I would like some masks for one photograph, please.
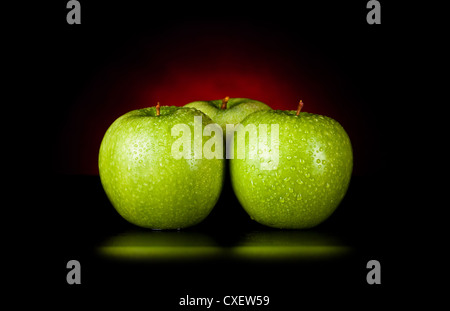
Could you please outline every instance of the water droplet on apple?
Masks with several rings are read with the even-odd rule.
[[[280,197],[280,202],[282,203],[286,202],[285,201],[283,197]]]
[[[316,163],[320,164],[320,162],[321,162],[319,158],[318,160],[317,158]]]
[[[293,158],[291,156],[287,156],[286,158],[287,160],[291,160]]]
[[[330,188],[330,184],[328,183],[326,183],[326,188]]]
[[[305,177],[310,178],[310,176],[311,176],[309,172],[306,172],[305,175]]]
[[[261,174],[260,174],[258,174],[258,178],[260,178],[261,180],[262,176]]]
[[[302,195],[300,194],[297,195],[297,200],[302,200]]]
[[[291,170],[295,170],[297,168],[293,166],[290,167]]]
[[[291,188],[290,188],[287,190],[291,193],[293,193],[294,190]]]

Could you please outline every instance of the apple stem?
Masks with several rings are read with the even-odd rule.
[[[229,101],[229,97],[227,96],[222,100],[222,104],[221,109],[223,110],[227,108],[227,102]]]
[[[156,116],[159,116],[160,114],[160,102],[157,102],[156,109]]]
[[[303,106],[303,104],[302,100],[300,100],[298,106],[297,113],[296,111],[296,116],[298,116],[299,115],[301,110]]]

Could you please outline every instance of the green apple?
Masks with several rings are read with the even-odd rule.
[[[268,105],[256,100],[245,98],[232,98],[226,97],[222,100],[200,101],[194,101],[184,106],[195,108],[203,112],[222,128],[225,138],[226,132],[226,124],[231,124],[235,125],[239,123],[250,114],[257,111],[266,110],[272,110]]]
[[[322,222],[332,214],[343,198],[347,190],[351,178],[353,163],[353,157],[350,139],[341,125],[335,120],[325,116],[300,111],[303,104],[300,102],[298,111],[286,111],[276,110],[255,112],[243,120],[242,124],[245,128],[252,124],[256,126],[267,125],[267,131],[257,133],[257,154],[251,158],[249,151],[255,150],[255,146],[248,143],[250,135],[246,135],[245,156],[240,158],[236,157],[230,161],[232,186],[239,201],[251,218],[262,224],[272,227],[281,228],[298,229],[314,227]],[[261,135],[266,133],[270,138],[262,139]]]
[[[192,226],[206,218],[218,200],[222,188],[224,175],[224,160],[220,157],[207,159],[203,156],[197,156],[195,148],[190,148],[192,143],[204,147],[207,136],[203,136],[203,131],[207,125],[218,127],[210,118],[196,109],[171,106],[153,107],[130,111],[120,117],[109,127],[101,143],[99,154],[99,171],[102,185],[110,201],[120,215],[128,221],[138,226],[155,229],[177,229]],[[182,125],[184,128],[183,137],[188,137],[188,145],[183,145],[186,157],[174,156],[174,147],[179,140],[172,130]],[[189,129],[195,134],[190,136]],[[215,147],[221,148],[222,142]]]

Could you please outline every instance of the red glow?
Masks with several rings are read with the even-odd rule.
[[[70,117],[61,136],[56,170],[63,173],[98,174],[97,161],[98,151],[102,137],[109,126],[117,117],[131,110],[156,105],[157,101],[164,105],[182,106],[192,101],[219,99],[226,96],[252,98],[266,103],[274,109],[296,110],[299,100],[303,100],[305,105],[302,111],[317,113],[327,115],[340,121],[345,120],[345,112],[341,110],[337,100],[346,100],[335,91],[339,89],[337,75],[326,70],[325,60],[313,59],[296,50],[291,50],[289,43],[281,37],[253,36],[248,34],[228,33],[220,35],[206,32],[193,37],[175,33],[170,34],[170,40],[152,40],[122,49],[112,57],[112,61],[94,77],[88,77],[89,83],[70,113]]]

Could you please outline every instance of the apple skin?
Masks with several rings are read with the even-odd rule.
[[[154,229],[178,229],[192,226],[199,223],[206,218],[218,200],[223,185],[224,173],[224,159],[210,158],[193,159],[194,152],[192,147],[191,159],[175,159],[171,153],[171,146],[177,138],[171,135],[171,128],[177,124],[186,124],[191,128],[192,138],[194,137],[194,116],[202,116],[202,130],[207,124],[212,123],[211,119],[196,109],[170,106],[160,106],[160,115],[156,117],[156,108],[152,107],[131,111],[118,118],[109,128],[105,134],[100,147],[99,156],[99,171],[102,185],[110,201],[121,216],[131,223],[142,227]],[[202,136],[202,146],[209,137]]]
[[[261,102],[256,100],[245,98],[229,98],[226,105],[226,109],[221,109],[224,100],[198,101],[189,103],[184,107],[190,107],[195,108],[203,112],[222,128],[224,135],[226,135],[226,124],[233,124],[235,125],[239,123],[250,114],[262,110],[272,110],[272,108]]]
[[[346,193],[351,178],[353,163],[353,157],[350,139],[344,129],[337,121],[325,116],[303,112],[296,116],[296,111],[273,110],[258,112],[250,115],[242,121],[243,126],[250,124],[268,124],[268,139],[264,147],[258,146],[259,150],[265,150],[254,159],[248,158],[249,146],[246,142],[245,159],[230,159],[230,170],[233,189],[239,201],[251,218],[264,225],[277,228],[296,229],[311,228],[321,223],[331,215],[340,203]],[[279,124],[279,159],[277,167],[271,170],[261,170],[261,161],[268,161],[266,152],[271,140],[271,128],[270,124]]]

